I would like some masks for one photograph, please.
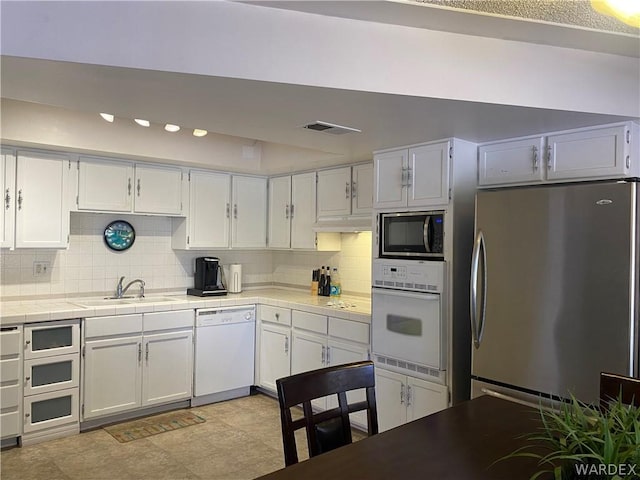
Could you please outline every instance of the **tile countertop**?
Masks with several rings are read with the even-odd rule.
[[[362,296],[342,296],[339,301],[328,297],[312,296],[305,290],[271,287],[273,288],[248,289],[238,294],[229,294],[219,297],[195,297],[180,293],[151,294],[146,297],[144,303],[135,304],[135,299],[129,299],[132,303],[98,306],[82,306],[85,303],[101,299],[104,297],[86,297],[33,300],[3,301],[0,307],[0,326],[25,324],[44,321],[164,311],[255,304],[262,304],[294,309],[366,323],[370,323],[371,307],[370,298]],[[343,308],[332,306],[333,302],[340,302],[349,307]],[[158,302],[151,301],[154,297],[158,298]]]

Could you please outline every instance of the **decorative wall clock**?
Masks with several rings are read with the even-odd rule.
[[[107,225],[104,231],[104,239],[107,246],[111,249],[117,251],[125,251],[133,245],[135,238],[135,230],[131,224],[122,220],[117,220]]]

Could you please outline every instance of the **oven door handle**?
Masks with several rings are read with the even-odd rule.
[[[436,293],[426,292],[412,292],[400,290],[396,290],[387,288],[376,287],[372,287],[372,295],[384,295],[417,299],[424,300],[440,300],[440,294]]]
[[[486,252],[484,236],[481,230],[479,230],[473,248],[471,268],[470,310],[471,329],[473,342],[476,349],[480,348],[484,328],[486,313],[487,272],[486,271]],[[482,295],[480,301],[480,314],[478,319],[478,291],[479,269],[480,257],[482,254]]]

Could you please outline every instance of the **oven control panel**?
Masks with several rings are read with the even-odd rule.
[[[446,262],[435,262],[411,260],[399,260],[379,258],[373,260],[373,266],[372,279],[373,287],[437,293],[443,293]]]

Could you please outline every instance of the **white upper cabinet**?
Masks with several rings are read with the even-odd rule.
[[[134,163],[111,161],[80,156],[78,164],[78,210],[85,210],[125,212],[131,212],[133,204]]]
[[[364,164],[351,167],[344,167],[318,171],[317,199],[318,220],[353,215],[366,215],[371,213],[373,197],[372,193],[373,185],[373,164]]]
[[[183,215],[183,176],[182,169],[178,167],[148,164],[136,164],[129,162],[82,156],[78,159],[78,210],[122,212],[167,215]]]
[[[138,213],[145,213],[178,215],[182,214],[182,170],[178,167],[136,164],[135,169],[136,178],[135,189],[134,211]]]
[[[446,141],[379,153],[374,156],[374,197],[373,206],[380,209],[389,208],[416,207],[448,204],[449,197],[450,142]]]
[[[407,207],[407,180],[406,182],[408,159],[408,149],[402,149],[400,150],[381,153],[374,155],[374,199],[373,204],[374,208],[378,208]]]
[[[294,175],[293,174],[291,186],[291,207],[290,211],[291,227],[291,248],[314,249],[316,246],[316,235],[312,228],[316,220],[316,172]]]
[[[15,175],[16,161],[15,152],[7,150],[2,150],[0,157],[1,161],[0,170],[0,186],[2,186],[2,190],[3,206],[0,213],[0,248],[8,248],[13,247],[14,243],[15,207],[16,202]]]
[[[631,166],[630,148],[630,131],[626,124],[607,128],[597,128],[574,132],[549,136],[547,140],[548,149],[547,156],[547,180],[562,179],[599,178],[627,176]]]
[[[316,249],[316,235],[312,228],[316,218],[316,172],[290,176],[269,178],[269,227],[268,244],[270,248],[285,248]]]
[[[318,171],[317,196],[317,200],[318,218],[351,215],[351,167],[344,167],[342,168]]]
[[[172,218],[173,225],[172,248],[177,249],[197,249],[228,248],[229,242],[231,207],[230,203],[231,183],[231,177],[227,174],[196,170],[190,170],[189,175],[189,204],[186,218]]]
[[[449,170],[450,148],[449,142],[442,142],[409,149],[408,166],[407,175],[408,193],[407,206],[419,206],[442,205],[448,203],[449,197]]]
[[[275,177],[269,179],[269,192],[268,199],[269,207],[268,230],[268,245],[272,248],[289,248],[291,245],[291,223],[290,218],[291,196],[291,176],[285,176],[283,177]]]
[[[68,193],[68,184],[69,172],[71,164],[69,159],[66,155],[35,152],[21,151],[17,155],[16,172],[15,227],[15,248],[67,248],[69,240],[69,221],[70,217]],[[12,214],[10,209],[4,213]]]
[[[585,128],[548,134],[544,136],[502,141],[481,145],[478,150],[479,186],[487,186],[530,184],[544,182],[571,181],[633,177],[640,175],[640,165],[638,141],[639,127],[634,121],[616,124]]]
[[[359,215],[370,214],[372,210],[373,200],[373,186],[374,182],[373,175],[373,163],[357,165],[352,167],[352,196],[351,211],[352,215]]]
[[[541,181],[544,173],[543,153],[544,137],[534,137],[525,139],[480,146],[479,150],[479,185],[492,185]]]
[[[242,176],[233,176],[232,185],[232,213],[232,230],[231,247],[236,248],[266,248],[267,221],[267,178]]]

